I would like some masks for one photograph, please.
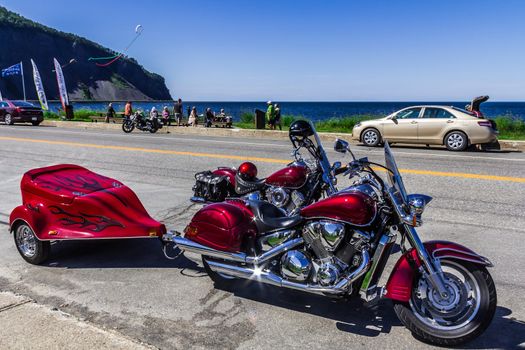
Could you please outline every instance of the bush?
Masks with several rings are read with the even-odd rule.
[[[255,121],[255,117],[253,113],[245,112],[241,114],[240,118],[240,122],[244,124],[248,124],[250,123],[254,124]]]
[[[493,119],[496,121],[497,128],[500,133],[499,138],[502,139],[525,139],[525,121],[512,116],[500,116]]]

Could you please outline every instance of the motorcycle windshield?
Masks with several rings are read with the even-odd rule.
[[[389,183],[396,191],[401,197],[402,201],[406,204],[408,202],[407,197],[407,193],[394,157],[390,147],[389,148],[388,142],[385,142],[384,150],[385,154],[385,163],[387,168],[392,171],[388,172]]]

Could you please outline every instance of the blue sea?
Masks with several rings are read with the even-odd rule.
[[[282,115],[302,116],[312,120],[318,120],[355,115],[370,115],[385,116],[395,111],[409,106],[425,104],[453,106],[464,108],[468,102],[387,102],[278,102],[281,107]],[[256,109],[266,110],[266,102],[223,102],[183,101],[184,109],[195,106],[199,114],[204,112],[209,107],[217,113],[222,108],[237,121],[244,112],[252,112]],[[506,115],[525,120],[525,102],[487,102],[481,105],[481,110],[487,118]],[[153,101],[151,102],[134,102],[134,109],[150,110],[154,106],[158,109],[168,106],[171,112],[174,101]],[[75,110],[84,109],[102,111],[106,110],[108,102],[73,102]],[[125,102],[112,102],[116,111],[123,111]],[[50,102],[51,111],[57,111],[61,106],[59,102]]]

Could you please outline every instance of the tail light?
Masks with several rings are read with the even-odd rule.
[[[21,113],[22,111],[23,110],[19,107],[16,107],[16,111],[17,113]]]
[[[489,121],[478,121],[478,125],[486,127],[490,127],[490,128],[492,127],[492,123]]]

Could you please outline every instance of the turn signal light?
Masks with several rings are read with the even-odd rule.
[[[58,231],[56,230],[50,230],[48,233],[48,235],[53,236],[53,235],[57,235],[58,233]]]

